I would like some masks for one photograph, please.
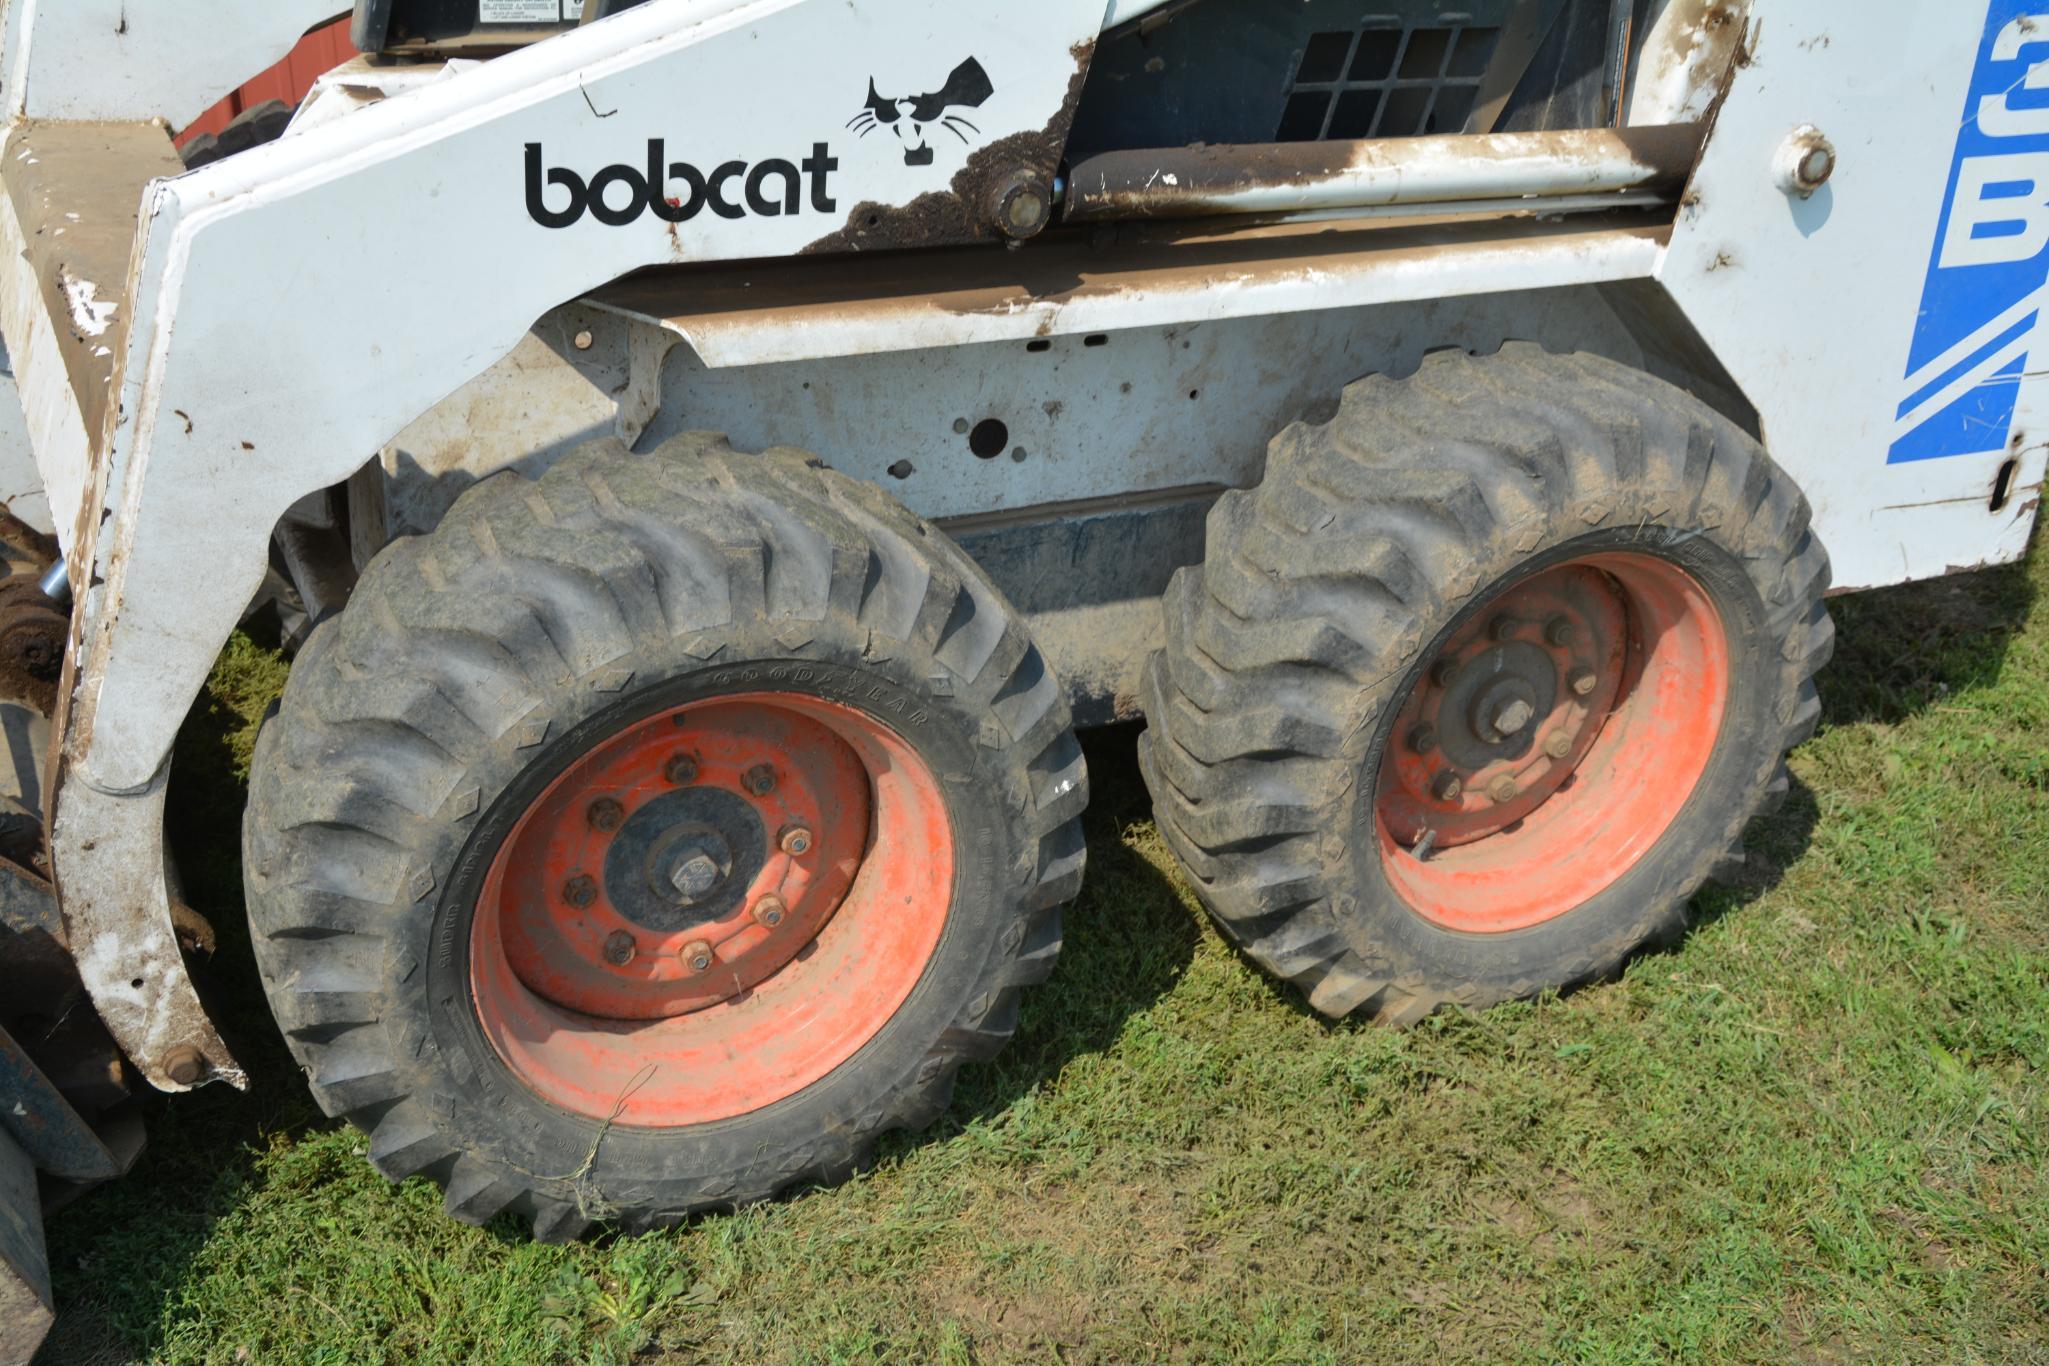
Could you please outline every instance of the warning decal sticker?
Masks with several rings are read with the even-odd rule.
[[[479,0],[479,22],[487,24],[498,23],[556,23],[563,17],[561,0]],[[581,2],[577,6],[580,15]]]

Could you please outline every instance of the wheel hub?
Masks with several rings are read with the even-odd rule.
[[[1572,565],[1537,575],[1512,589],[1443,643],[1397,723],[1391,782],[1384,788],[1382,814],[1397,843],[1440,849],[1470,843],[1514,825],[1560,789],[1591,746],[1621,683],[1628,634],[1626,607],[1618,586],[1598,570]],[[1578,692],[1574,680],[1590,674],[1596,686]],[[1426,731],[1434,743],[1418,748],[1417,733]]]
[[[722,694],[632,720],[564,762],[503,831],[477,894],[470,941],[470,986],[477,1021],[501,1059],[538,1096],[598,1121],[659,1127],[711,1122],[752,1111],[810,1086],[852,1058],[904,1007],[936,952],[953,904],[956,864],[953,824],[939,777],[894,727],[869,711],[799,692],[759,691]]]
[[[667,881],[681,905],[694,906],[718,888],[725,880],[731,865],[731,854],[726,842],[714,832],[705,832],[691,841],[690,846],[669,860],[671,866]]]
[[[1659,839],[1689,798],[1716,744],[1729,687],[1728,645],[1717,610],[1698,582],[1669,561],[1635,553],[1603,553],[1536,573],[1506,588],[1442,642],[1402,705],[1381,764],[1374,804],[1388,880],[1418,914],[1446,928],[1468,932],[1511,932],[1563,914],[1612,882]]]
[[[847,893],[865,850],[869,824],[866,774],[857,756],[825,726],[800,716],[710,704],[628,731],[586,757],[570,781],[537,804],[508,849],[516,884],[524,889],[506,919],[505,952],[518,979],[543,999],[583,1014],[622,1020],[659,1019],[690,1013],[736,998],[789,963],[814,938]],[[786,837],[791,828],[807,833],[801,842]]]

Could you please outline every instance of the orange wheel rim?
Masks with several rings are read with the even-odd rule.
[[[1526,929],[1562,915],[1613,885],[1664,836],[1700,782],[1719,737],[1729,694],[1728,646],[1720,615],[1700,582],[1674,564],[1645,554],[1592,555],[1536,573],[1499,593],[1446,640],[1428,662],[1394,723],[1376,789],[1376,827],[1389,883],[1417,914],[1447,929],[1480,934]]]
[[[826,1076],[876,1035],[914,990],[943,933],[952,894],[955,842],[933,772],[894,730],[856,709],[799,694],[751,693],[684,704],[624,727],[577,758],[535,797],[505,835],[484,878],[471,933],[471,987],[480,1026],[501,1058],[534,1093],[566,1110],[633,1126],[670,1127],[732,1118],[785,1098]]]

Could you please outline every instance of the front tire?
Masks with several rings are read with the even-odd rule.
[[[1165,597],[1166,645],[1149,662],[1141,756],[1161,828],[1218,926],[1258,963],[1301,988],[1318,1011],[1407,1025],[1449,1002],[1477,1008],[1611,976],[1634,952],[1682,933],[1688,899],[1707,878],[1740,862],[1744,825],[1788,783],[1782,755],[1811,734],[1820,711],[1811,677],[1831,653],[1827,562],[1800,492],[1751,437],[1686,393],[1609,361],[1512,345],[1493,358],[1436,352],[1411,379],[1367,378],[1349,387],[1330,423],[1291,426],[1272,442],[1264,481],[1215,505],[1203,565],[1178,572]]]
[[[740,456],[718,438],[687,434],[642,457],[605,442],[562,460],[537,482],[502,474],[466,493],[434,534],[393,544],[366,571],[346,611],[314,634],[256,751],[244,840],[251,918],[267,994],[320,1104],[369,1131],[371,1159],[392,1179],[423,1174],[445,1185],[448,1212],[470,1223],[516,1212],[544,1239],[570,1238],[600,1219],[634,1230],[845,1175],[886,1129],[927,1124],[945,1108],[959,1064],[993,1055],[1015,1028],[1018,988],[1045,978],[1060,948],[1059,910],[1082,878],[1086,776],[1060,689],[1015,613],[957,546],[877,491],[789,451]]]

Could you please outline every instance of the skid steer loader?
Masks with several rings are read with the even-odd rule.
[[[1813,731],[1832,630],[1824,597],[2021,557],[2044,482],[2043,371],[2028,367],[2049,278],[2049,3],[1994,0],[358,0],[10,0],[4,40],[0,316],[21,409],[0,453],[8,509],[0,659],[12,776],[0,814],[0,1207],[11,1352],[27,1352],[50,1315],[37,1201],[119,1173],[140,1145],[131,1089],[247,1084],[187,973],[210,928],[181,902],[163,839],[168,755],[212,661],[253,601],[280,603],[300,645],[285,696],[259,737],[245,821],[245,891],[263,990],[320,1106],[361,1126],[380,1171],[438,1181],[459,1220],[516,1214],[543,1240],[663,1224],[853,1170],[879,1134],[938,1116],[960,1067],[1003,1046],[1024,989],[1051,972],[1084,863],[1081,728],[1134,720],[1160,827],[1221,933],[1324,1013],[1395,1023],[1591,983],[1681,931],[1693,891],[1740,860],[1745,823],[1786,791],[1785,753]],[[338,21],[361,56],[296,82],[258,115],[201,116]]]

